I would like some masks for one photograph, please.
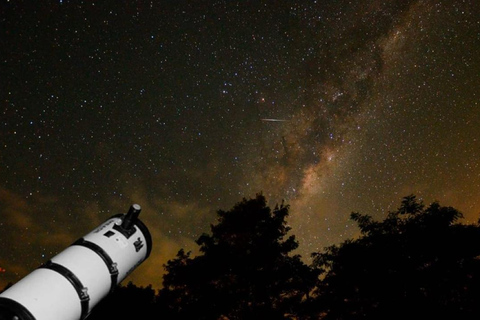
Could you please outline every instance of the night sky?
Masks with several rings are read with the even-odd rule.
[[[127,279],[138,285],[161,287],[162,266],[181,248],[198,252],[195,240],[215,222],[217,209],[229,210],[235,203],[262,191],[272,207],[284,199],[291,207],[288,222],[300,243],[299,253],[308,261],[309,254],[358,235],[358,230],[348,217],[353,210],[381,219],[399,206],[402,197],[414,193],[428,204],[435,200],[463,211],[465,223],[478,221],[480,209],[480,2],[476,0],[254,1],[130,1],[126,5],[117,1],[1,1],[0,77],[0,287],[16,281],[114,214],[127,211],[132,202],[142,205],[141,218],[153,233],[153,255]]]

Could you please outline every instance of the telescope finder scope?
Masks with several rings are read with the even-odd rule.
[[[7,290],[0,294],[0,320],[82,320],[86,318],[96,304],[115,289],[117,285],[150,255],[152,247],[152,240],[149,231],[139,218],[141,207],[137,204],[133,204],[127,214],[119,214],[112,217],[47,262],[42,265]]]

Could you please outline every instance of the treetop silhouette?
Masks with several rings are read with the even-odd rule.
[[[323,314],[325,319],[368,319],[414,317],[418,318],[440,316],[468,317],[479,313],[478,302],[480,286],[480,230],[478,225],[465,225],[457,223],[463,214],[451,207],[441,207],[437,201],[427,207],[413,195],[404,198],[397,211],[390,212],[383,222],[374,221],[371,216],[352,212],[351,218],[358,223],[361,233],[360,238],[329,247],[323,252],[314,254],[314,265],[322,273],[315,292],[314,313]]]
[[[177,254],[177,258],[168,262],[165,268],[167,273],[164,277],[164,288],[160,294],[170,307],[172,312],[181,318],[210,319],[219,319],[223,317],[230,319],[289,319],[302,300],[308,295],[316,280],[316,272],[303,263],[298,255],[288,255],[299,246],[293,235],[286,235],[290,230],[286,223],[289,207],[283,204],[272,210],[267,206],[265,197],[260,194],[254,199],[244,199],[228,211],[218,210],[218,223],[211,226],[211,234],[203,234],[197,241],[203,254],[194,258],[182,250]]]

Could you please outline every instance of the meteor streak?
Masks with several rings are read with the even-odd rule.
[[[265,119],[261,119],[261,121],[268,122],[285,122],[290,120],[282,119],[271,119],[267,118]]]

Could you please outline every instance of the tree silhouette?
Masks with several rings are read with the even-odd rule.
[[[203,234],[197,241],[202,254],[193,258],[183,250],[179,251],[176,258],[169,261],[165,267],[167,272],[164,276],[164,287],[160,292],[158,302],[164,316],[177,319],[288,319],[294,316],[302,299],[306,298],[317,280],[317,273],[303,263],[298,255],[288,255],[299,246],[294,236],[286,237],[290,229],[285,223],[289,207],[283,204],[272,211],[266,204],[264,195],[257,195],[255,199],[244,199],[229,211],[218,211],[218,224],[211,226],[211,234]]]
[[[258,195],[253,199],[240,201],[230,211],[218,211],[218,223],[211,226],[211,233],[199,236],[200,255],[194,257],[182,250],[165,265],[164,288],[156,295],[151,286],[138,287],[130,283],[118,288],[95,308],[88,319],[325,319],[410,319],[439,318],[472,319],[480,318],[480,223],[464,225],[459,222],[463,214],[451,207],[442,207],[437,201],[427,207],[413,195],[405,197],[396,211],[390,212],[383,221],[375,221],[371,216],[353,212],[350,217],[358,224],[361,236],[327,248],[323,252],[313,254],[313,266],[307,266],[298,255],[292,255],[298,244],[286,223],[289,207],[283,204],[272,210],[267,206],[265,197]]]
[[[341,244],[326,248],[325,252],[314,254],[314,263],[321,274],[315,293],[315,298],[310,300],[310,312],[320,319],[369,319],[432,318],[436,317],[462,319],[478,318],[480,314],[480,225],[461,225],[458,221],[463,215],[454,208],[440,206],[438,202],[433,202],[427,209],[413,194],[404,198],[400,207],[397,211],[389,213],[383,222],[374,221],[370,216],[352,212],[351,218],[358,224],[362,236],[356,240],[349,240]]]
[[[122,319],[140,319],[145,320],[152,319],[158,319],[155,313],[155,297],[156,299],[155,290],[150,285],[146,287],[138,287],[130,282],[125,286],[122,285],[115,289],[113,293],[109,295],[96,306],[88,317],[88,320]]]

